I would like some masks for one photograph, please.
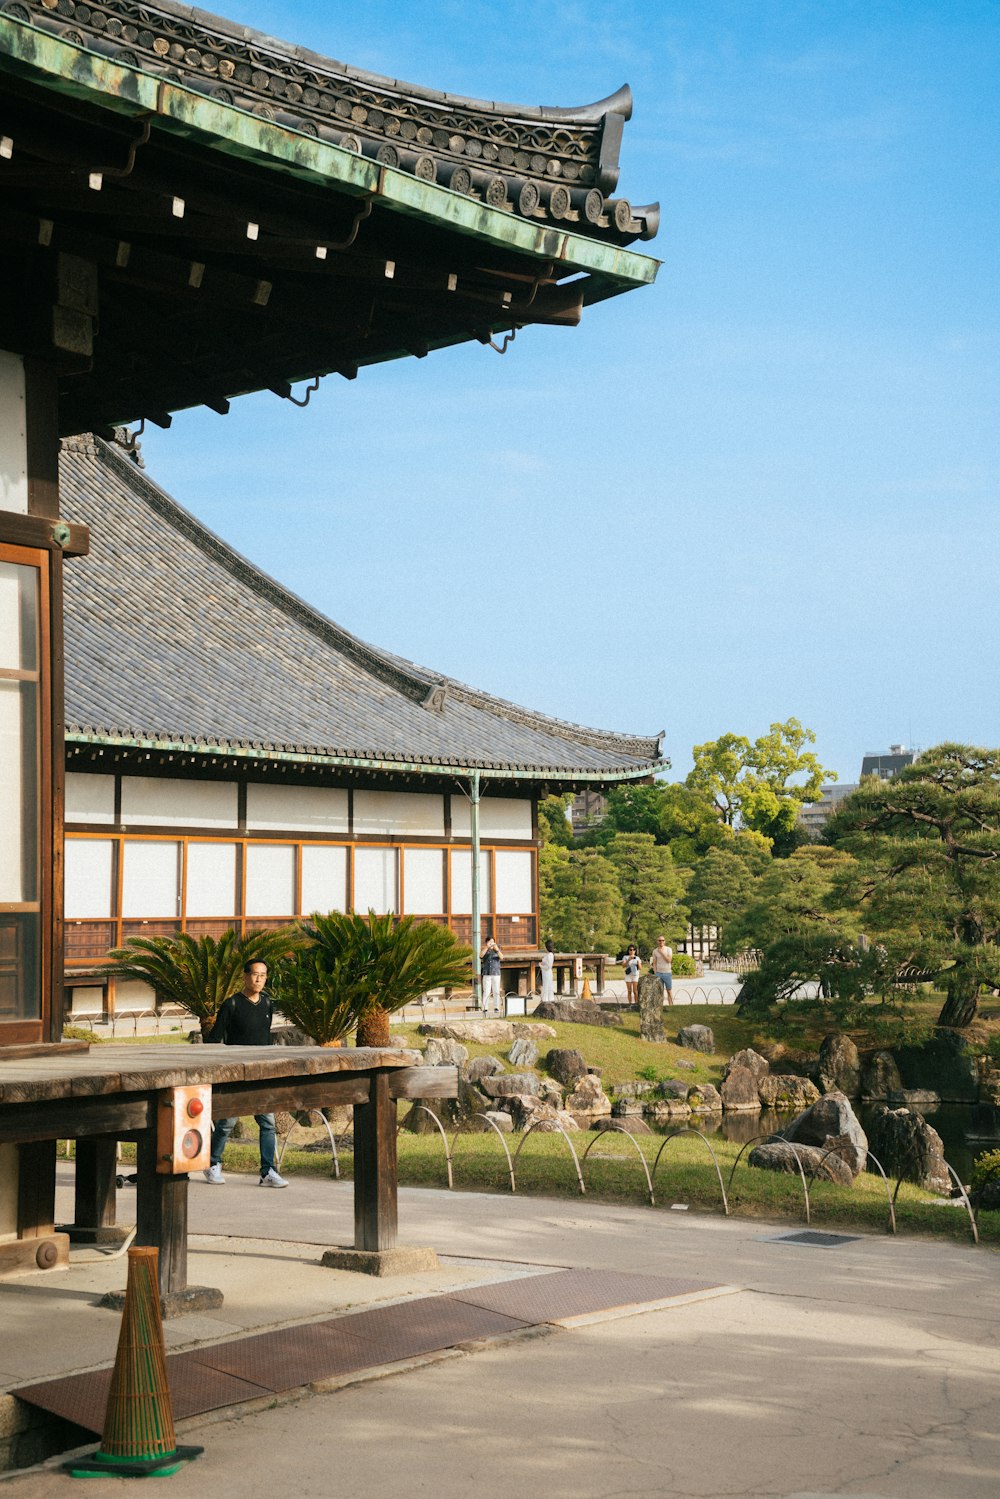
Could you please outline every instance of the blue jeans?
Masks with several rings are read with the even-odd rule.
[[[666,993],[672,992],[672,973],[657,972],[656,976],[660,982],[663,989]]]
[[[274,1113],[253,1116],[259,1128],[260,1176],[265,1176],[269,1170],[275,1169],[276,1127]],[[212,1135],[210,1156],[212,1165],[220,1165],[226,1144],[238,1120],[234,1117],[221,1119],[214,1122]]]

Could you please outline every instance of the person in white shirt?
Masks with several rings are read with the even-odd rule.
[[[632,1005],[638,1004],[638,983],[641,970],[641,963],[635,944],[630,944],[624,960],[624,976],[626,987],[627,1004]]]
[[[550,938],[545,944],[545,951],[541,957],[539,965],[541,973],[541,1001],[551,1001],[554,997],[553,969],[554,965],[554,948],[553,943]]]
[[[651,956],[651,969],[662,985],[667,1004],[672,1006],[672,970],[673,950],[667,945],[665,937],[661,936],[657,940],[657,945]]]

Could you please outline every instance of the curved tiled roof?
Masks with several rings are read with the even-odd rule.
[[[541,222],[576,224],[580,233],[621,243],[655,236],[659,222],[658,204],[634,208],[628,199],[613,197],[619,177],[618,156],[623,126],[631,115],[632,101],[627,85],[598,103],[570,109],[468,99],[353,68],[173,0],[104,0],[98,5],[78,0],[8,0],[3,11],[130,68],[155,75],[237,108],[501,208]]]
[[[60,474],[62,509],[67,518],[91,526],[92,554],[66,569],[66,714],[68,739],[316,761],[427,768],[476,768],[567,781],[635,778],[662,767],[659,738],[633,737],[580,727],[520,708],[370,646],[318,613],[246,561],[162,491],[122,451],[93,437],[64,442]]]

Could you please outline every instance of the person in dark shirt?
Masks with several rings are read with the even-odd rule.
[[[251,1046],[266,1046],[271,1044],[270,1034],[273,1015],[273,1004],[265,991],[267,965],[261,961],[250,961],[244,967],[244,990],[225,999],[218,1012],[214,1026],[207,1039],[209,1043]],[[260,1185],[275,1188],[285,1188],[289,1183],[277,1173],[275,1165],[276,1127],[273,1113],[254,1116],[259,1128],[260,1164]],[[225,1184],[221,1163],[226,1144],[238,1120],[234,1117],[216,1120],[213,1127],[209,1168],[203,1173],[210,1184]]]

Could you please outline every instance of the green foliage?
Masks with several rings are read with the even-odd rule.
[[[539,852],[539,891],[542,938],[551,938],[557,947],[565,951],[615,951],[619,945],[622,931],[622,905],[615,867],[599,850],[592,848],[570,850],[556,845],[548,845]]]
[[[697,972],[695,960],[691,955],[681,952],[675,952],[672,965],[674,975],[680,977],[695,977]]]
[[[655,1064],[649,1063],[637,1069],[636,1078],[653,1083],[660,1081],[660,1071]]]
[[[91,1044],[100,1044],[103,1038],[93,1031],[84,1027],[70,1024],[63,1027],[63,1040],[85,1041]]]
[[[972,1168],[970,1186],[973,1192],[978,1191],[989,1183],[1000,1180],[1000,1149],[983,1153],[976,1157]]]
[[[686,930],[688,914],[683,901],[683,882],[674,864],[670,849],[656,844],[652,835],[637,833],[617,833],[607,846],[608,857],[616,870],[621,898],[625,942],[635,944],[646,956],[656,944],[657,937],[663,934],[673,946]]]
[[[553,795],[540,800],[538,804],[538,831],[542,847],[552,844],[568,847],[573,844],[573,834],[572,825],[567,815],[568,809],[572,799],[572,794],[568,793],[560,796]]]
[[[350,982],[351,975],[346,962],[329,963],[319,949],[307,949],[294,960],[280,964],[274,975],[272,991],[276,1007],[289,1020],[319,1045],[326,1045],[339,1040],[356,1028],[367,994],[359,995],[357,987]]]
[[[816,755],[804,746],[815,743],[815,734],[793,717],[782,723],[772,723],[769,732],[751,743],[745,736],[728,733],[693,749],[694,765],[685,785],[711,800],[727,827],[750,829],[770,840],[788,840],[793,834],[800,805],[817,800],[823,781],[837,779],[832,772],[825,771]]]
[[[1000,1032],[995,1032],[989,1038],[986,1048],[986,1054],[993,1063],[1000,1065]]]
[[[102,967],[100,975],[148,983],[160,1002],[177,1004],[199,1018],[205,1030],[227,997],[242,989],[244,966],[249,962],[260,961],[272,968],[299,944],[297,936],[290,928],[276,931],[251,930],[242,936],[230,928],[217,939],[207,935],[196,939],[184,933],[150,938],[129,938],[123,946],[108,953],[113,962]]]
[[[694,924],[715,925],[722,933],[736,920],[742,916],[753,901],[757,881],[749,861],[726,847],[711,848],[697,864],[687,889],[687,899]]]
[[[299,927],[306,946],[306,965],[301,983],[283,969],[278,984],[282,1011],[316,1041],[335,1038],[380,1011],[389,1015],[432,989],[469,984],[471,951],[447,928],[409,916],[398,918],[369,911],[367,917],[356,913],[315,913]],[[313,975],[324,977],[319,989],[311,992],[306,979]],[[323,1031],[342,1026],[328,1037]]]
[[[866,930],[897,952],[912,974],[942,981],[948,993],[938,1023],[949,1026],[965,1027],[975,1018],[982,986],[1000,987],[1000,751],[946,743],[928,752],[890,781],[867,778],[828,823],[828,841],[853,853],[858,864],[852,893],[862,912]]]

